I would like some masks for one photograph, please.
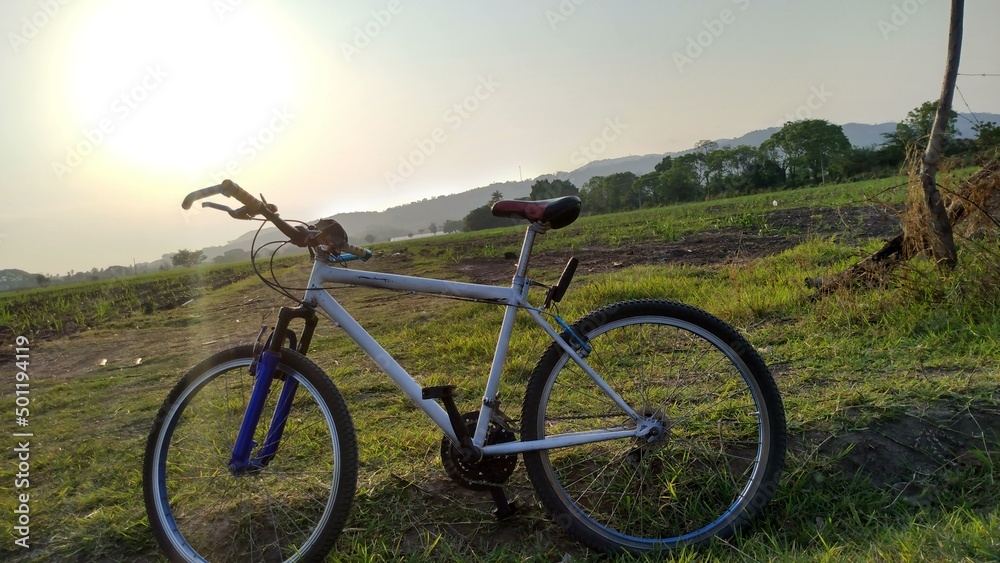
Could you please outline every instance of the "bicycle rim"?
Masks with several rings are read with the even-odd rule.
[[[247,371],[252,358],[239,358],[214,366],[189,383],[171,405],[156,437],[150,480],[154,489],[154,510],[173,552],[183,560],[272,561],[297,561],[309,556],[322,539],[335,508],[341,475],[339,438],[333,414],[311,381],[285,364],[279,365],[279,374],[297,379],[299,385],[277,456],[260,473],[233,476],[227,468],[234,439],[255,379]],[[254,439],[260,446],[278,394],[273,388]]]
[[[590,546],[606,551],[648,551],[701,542],[713,537],[728,535],[768,502],[777,477],[781,460],[771,459],[774,418],[781,405],[770,404],[754,370],[766,370],[758,359],[751,368],[737,349],[746,342],[702,325],[706,324],[655,314],[634,314],[604,323],[585,333],[593,350],[586,360],[641,417],[661,421],[665,436],[654,441],[614,440],[543,452],[525,458],[529,473],[550,510],[565,527]],[[531,426],[531,437],[635,425],[566,354],[544,356],[538,371],[546,380],[526,420]],[[691,309],[686,314],[708,318],[707,314]],[[769,375],[765,383],[774,389]]]

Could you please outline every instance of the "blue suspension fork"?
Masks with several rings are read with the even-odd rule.
[[[314,310],[305,306],[293,309],[282,307],[279,312],[278,322],[269,340],[268,345],[257,360],[254,385],[234,445],[228,467],[233,474],[255,471],[267,466],[277,451],[299,383],[296,379],[286,375],[262,446],[251,461],[250,456],[251,450],[257,445],[253,438],[261,418],[264,405],[274,381],[281,355],[281,348],[287,337],[295,348],[295,336],[287,327],[293,318],[304,318],[306,323],[297,350],[304,355],[307,351],[317,320]]]

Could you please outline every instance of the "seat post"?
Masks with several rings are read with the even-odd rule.
[[[522,288],[527,270],[530,256],[536,234],[543,234],[548,230],[541,223],[536,222],[529,225],[526,231],[513,282],[518,289]]]

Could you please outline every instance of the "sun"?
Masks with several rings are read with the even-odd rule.
[[[90,12],[83,17],[69,41],[65,72],[65,90],[79,129],[100,137],[100,149],[128,162],[154,171],[206,175],[238,157],[248,138],[276,123],[275,115],[292,115],[302,100],[307,74],[304,64],[311,58],[303,55],[292,30],[277,18],[246,1],[224,12],[201,0],[176,0],[172,2],[137,2],[113,0],[93,4]]]

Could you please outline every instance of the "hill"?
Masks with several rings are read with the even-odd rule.
[[[378,211],[363,211],[338,214],[331,217],[343,225],[353,242],[363,242],[367,235],[372,235],[379,242],[424,231],[433,223],[440,228],[447,220],[461,220],[469,211],[486,203],[495,190],[512,199],[527,197],[534,182],[544,179],[565,179],[580,187],[593,177],[625,172],[641,175],[650,172],[666,156],[680,156],[696,149],[692,148],[683,151],[638,155],[592,161],[572,171],[560,171],[525,180],[496,183],[471,189],[463,192],[435,197]],[[845,134],[853,146],[865,147],[883,143],[885,133],[893,132],[897,123],[864,124],[852,122],[842,125]],[[779,130],[779,126],[749,132],[739,137],[715,140],[720,146],[759,145]],[[969,138],[975,137],[972,127],[978,121],[1000,123],[1000,114],[983,113],[975,115],[960,113],[956,124],[959,136]],[[209,261],[228,252],[249,250],[255,230],[225,244],[202,249]],[[0,290],[35,286],[34,274],[22,273],[10,273],[11,281],[0,277]],[[170,255],[164,255],[160,260],[138,264],[138,271],[154,271],[162,265],[170,266]],[[284,239],[276,229],[270,228],[261,232],[258,243]],[[7,270],[3,272],[21,272],[18,270]]]
[[[360,242],[370,233],[378,241],[386,241],[393,237],[419,233],[433,223],[439,227],[447,220],[459,220],[473,209],[486,203],[494,191],[499,191],[508,199],[527,197],[534,182],[544,179],[565,179],[580,187],[595,176],[606,176],[617,173],[630,172],[640,175],[650,172],[666,156],[680,156],[696,149],[692,148],[683,151],[631,156],[592,161],[573,171],[562,171],[525,180],[496,183],[459,193],[440,196],[390,208],[383,211],[367,211],[338,214],[331,217],[343,225],[353,241]],[[865,124],[852,122],[842,125],[845,134],[853,146],[862,147],[876,145],[884,142],[884,134],[895,130],[896,123]],[[779,126],[749,132],[739,137],[715,140],[721,146],[760,145],[778,131]],[[972,127],[976,120],[1000,122],[1000,114],[960,114],[956,124],[959,136],[968,138],[975,137]],[[248,250],[253,237],[252,231],[225,245],[203,249],[209,259],[235,249]],[[285,239],[274,229],[265,229],[261,235],[265,241]]]

